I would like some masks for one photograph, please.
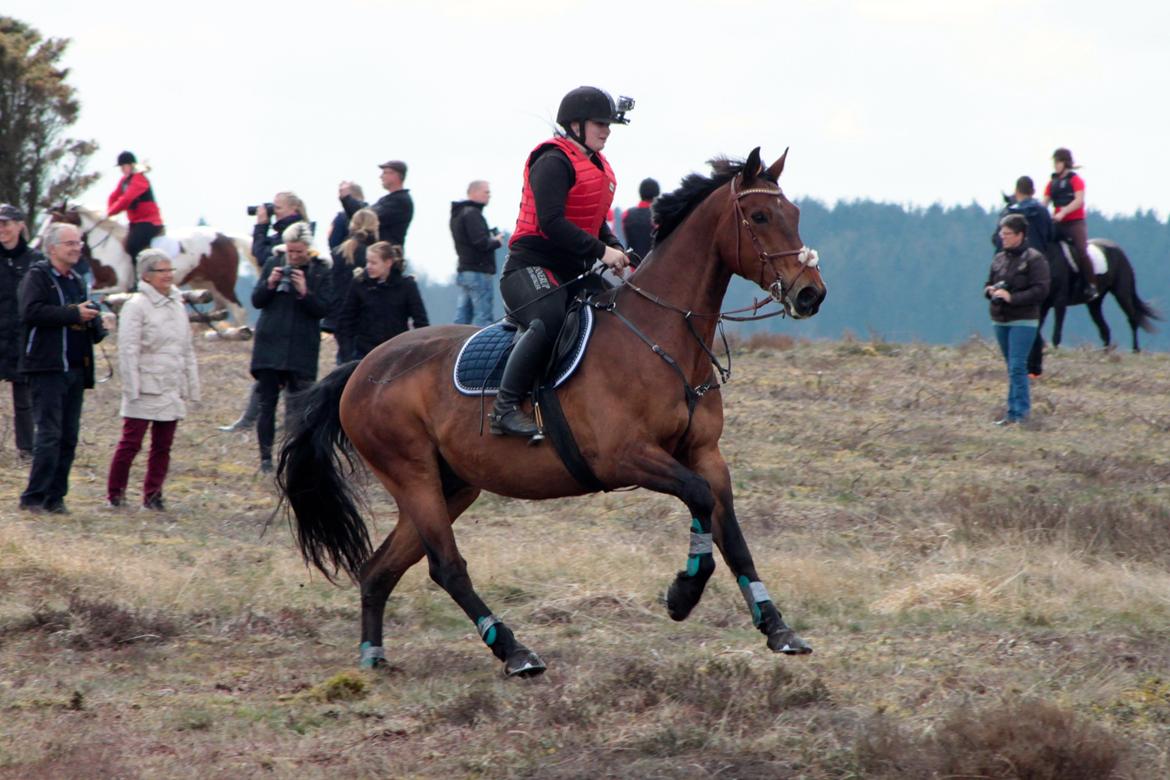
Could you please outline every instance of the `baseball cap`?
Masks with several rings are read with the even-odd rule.
[[[0,205],[0,220],[24,222],[26,218],[25,214],[17,207],[6,203]]]
[[[404,177],[407,172],[407,166],[403,161],[397,160],[390,160],[380,164],[379,167],[383,169],[390,169],[394,170]]]

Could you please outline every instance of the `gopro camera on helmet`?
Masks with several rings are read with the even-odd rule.
[[[627,96],[619,96],[616,105],[614,115],[615,121],[621,121],[625,120],[625,112],[633,109],[635,105],[634,99]]]

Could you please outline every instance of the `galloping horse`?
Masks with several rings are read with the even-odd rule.
[[[209,290],[217,308],[228,308],[236,325],[246,324],[246,313],[235,293],[240,258],[245,257],[255,266],[249,242],[242,239],[229,237],[209,228],[197,227],[175,231],[168,228],[167,235],[155,239],[153,245],[171,254],[175,269],[175,285]],[[51,213],[41,232],[54,221],[77,225],[81,231],[95,280],[95,293],[114,293],[128,291],[133,280],[134,266],[124,244],[127,228],[114,220],[101,220],[98,214],[82,206],[62,206]]]
[[[1160,314],[1137,295],[1135,273],[1127,256],[1118,244],[1100,237],[1089,240],[1089,253],[1096,262],[1103,262],[1106,271],[1098,277],[1099,297],[1088,302],[1080,285],[1074,285],[1070,256],[1071,248],[1064,242],[1051,242],[1047,251],[1051,280],[1049,295],[1042,305],[1037,336],[1029,356],[1028,372],[1036,376],[1041,375],[1044,343],[1042,329],[1049,309],[1054,311],[1052,346],[1060,347],[1066,307],[1085,304],[1093,321],[1096,325],[1105,348],[1111,347],[1111,331],[1103,316],[1102,307],[1106,293],[1111,293],[1125,314],[1132,331],[1132,350],[1139,353],[1138,328],[1151,332],[1155,330],[1152,320],[1161,319]]]
[[[715,567],[712,544],[717,545],[741,589],[754,622],[773,651],[801,655],[812,649],[786,625],[759,577],[734,512],[730,473],[718,445],[724,421],[712,346],[720,319],[719,308],[733,273],[756,282],[795,319],[815,315],[825,295],[816,253],[803,245],[798,230],[799,211],[777,186],[787,152],[765,171],[757,147],[743,164],[716,159],[713,176],[690,175],[680,189],[656,202],[657,243],[628,283],[601,296],[590,346],[576,374],[556,392],[583,456],[605,490],[633,485],[680,498],[691,514],[689,557],[667,592],[667,610],[674,620],[684,620],[698,602]],[[451,381],[456,353],[476,329],[465,326],[440,326],[411,331],[386,342],[360,362],[340,366],[303,395],[303,415],[282,446],[277,475],[283,505],[292,512],[301,554],[332,580],[339,567],[360,583],[362,608],[361,665],[383,664],[383,613],[388,597],[403,574],[426,555],[431,577],[460,605],[509,676],[539,674],[545,664],[518,640],[475,593],[451,526],[484,490],[514,498],[545,499],[592,492],[575,480],[549,445],[530,446],[526,440],[481,434],[478,399],[459,394]],[[349,479],[354,449],[396,500],[399,513],[397,526],[374,552]]]

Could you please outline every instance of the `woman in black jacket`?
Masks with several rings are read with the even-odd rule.
[[[311,249],[312,234],[308,223],[298,221],[284,231],[284,243],[275,248],[253,290],[252,303],[261,313],[256,327],[250,370],[257,382],[259,399],[257,431],[262,471],[272,471],[271,451],[275,435],[275,412],[280,390],[286,391],[286,421],[295,418],[295,394],[316,380],[320,340],[320,320],[326,314],[331,298],[330,266]]]
[[[352,340],[340,332],[338,319],[351,285],[358,272],[365,268],[367,248],[377,242],[379,226],[377,214],[370,209],[364,208],[357,211],[349,222],[347,238],[332,250],[332,292],[333,300],[328,317],[322,323],[322,330],[334,333],[337,343],[336,363],[339,365],[352,359]]]
[[[1027,360],[1037,334],[1041,305],[1046,298],[1050,287],[1050,272],[1048,262],[1043,254],[1027,246],[1026,237],[1029,223],[1021,214],[1013,214],[1001,219],[999,233],[1004,249],[995,255],[984,290],[985,296],[991,300],[990,311],[996,336],[1008,367],[1009,383],[1007,414],[996,424],[1007,425],[1028,421],[1030,412],[1030,395]]]
[[[411,328],[419,328],[429,325],[426,311],[414,278],[403,273],[404,261],[400,247],[384,242],[378,242],[367,249],[365,271],[355,271],[354,279],[338,317],[338,334],[352,344],[350,359],[361,359],[383,342]]]

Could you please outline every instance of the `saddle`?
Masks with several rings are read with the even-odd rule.
[[[464,343],[455,362],[453,377],[455,387],[462,394],[472,396],[494,396],[498,390],[508,356],[519,331],[514,323],[503,321],[483,328]],[[575,304],[570,309],[551,355],[542,384],[557,388],[571,377],[583,358],[593,329],[594,315],[592,308]]]
[[[1108,271],[1108,261],[1102,249],[1098,246],[1090,242],[1087,247],[1090,260],[1095,274],[1099,276],[1106,274]],[[1079,275],[1080,271],[1073,256],[1071,246],[1069,242],[1063,240],[1059,242],[1062,253],[1070,268],[1072,273]]]

